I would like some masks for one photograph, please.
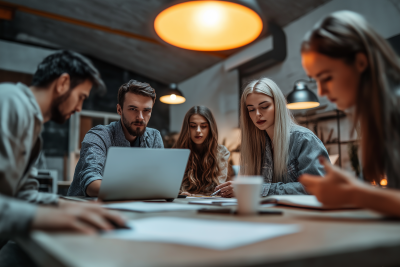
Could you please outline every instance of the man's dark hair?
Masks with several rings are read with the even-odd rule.
[[[100,73],[94,66],[89,59],[75,52],[64,50],[62,50],[48,56],[40,63],[33,77],[32,86],[40,87],[44,88],[50,85],[55,80],[63,74],[68,73],[70,77],[70,90],[87,80],[91,81],[94,88],[104,91],[106,88],[104,83],[100,77]]]
[[[155,90],[147,83],[137,82],[139,81],[134,80],[130,80],[129,82],[124,84],[119,88],[118,95],[118,103],[123,109],[123,105],[126,93],[130,92],[131,93],[148,97],[150,97],[153,99],[153,103],[155,102],[156,96]]]

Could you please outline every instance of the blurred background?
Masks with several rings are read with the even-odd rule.
[[[374,28],[390,42],[400,55],[400,0],[257,0],[229,1],[245,6],[258,14],[262,22],[262,28],[251,41],[239,47],[213,51],[196,51],[169,44],[154,28],[155,17],[165,9],[187,1],[148,0],[0,0],[0,82],[20,82],[30,85],[32,75],[43,58],[59,49],[68,49],[81,53],[91,59],[99,70],[108,90],[105,95],[92,94],[84,104],[82,113],[73,115],[67,124],[61,125],[49,122],[44,125],[44,149],[38,164],[39,169],[52,171],[43,174],[52,176],[58,184],[67,186],[72,178],[76,163],[79,158],[80,143],[89,129],[100,124],[108,124],[119,119],[116,109],[118,87],[131,79],[149,83],[156,90],[157,100],[148,126],[160,130],[166,147],[171,147],[180,129],[184,115],[193,105],[205,105],[212,110],[219,128],[219,141],[231,151],[231,165],[237,165],[240,151],[239,100],[243,86],[253,79],[267,77],[275,81],[286,96],[293,90],[297,81],[303,79],[309,90],[316,94],[316,85],[309,81],[301,66],[300,44],[305,33],[322,17],[336,10],[352,10],[364,15]],[[350,171],[358,172],[357,134],[352,128],[351,111],[340,112],[324,98],[318,98],[319,106],[315,108],[294,110],[293,114],[299,124],[309,128],[322,140],[335,163]],[[170,95],[171,87],[184,97],[185,102],[180,104],[161,103],[160,96]],[[215,23],[212,11],[205,21]]]

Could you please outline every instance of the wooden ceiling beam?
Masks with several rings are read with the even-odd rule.
[[[1,6],[0,4],[0,19],[7,20],[12,20],[14,15],[14,10],[16,9],[6,6]]]
[[[67,23],[77,25],[83,27],[89,28],[123,36],[140,40],[156,44],[161,44],[157,40],[144,36],[112,28],[92,23],[60,15],[39,10],[11,3],[0,1],[0,6],[12,8],[22,12],[31,14]]]
[[[4,7],[4,9],[9,9],[16,10],[27,13],[67,23],[72,24],[79,26],[101,31],[126,37],[136,39],[142,41],[159,45],[164,45],[155,39],[148,37],[129,32],[116,29],[101,25],[64,16],[56,14],[35,9],[11,3],[0,1],[0,7]],[[216,52],[212,52],[194,51],[197,52],[204,53],[213,56],[221,58],[226,58],[226,56]]]

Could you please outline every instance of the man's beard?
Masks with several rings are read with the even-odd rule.
[[[52,102],[51,109],[51,120],[57,123],[62,124],[66,121],[69,115],[70,114],[65,115],[64,116],[60,110],[60,105],[68,99],[72,91],[73,90],[69,90],[66,93],[58,97]]]
[[[146,129],[147,124],[143,121],[135,121],[131,123],[128,122],[122,112],[122,122],[125,127],[130,135],[133,136],[139,137],[143,135]],[[136,123],[144,126],[143,131],[142,129],[141,131],[139,127],[136,127],[136,129],[131,128],[131,125]]]

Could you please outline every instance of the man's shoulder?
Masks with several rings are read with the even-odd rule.
[[[21,99],[28,100],[28,98],[20,88],[17,84],[11,83],[0,83],[0,101],[2,102],[6,101],[15,100],[13,99],[20,101]]]
[[[89,132],[91,131],[98,132],[109,133],[113,131],[113,128],[110,123],[109,125],[98,125],[90,129]]]
[[[112,138],[114,130],[114,125],[112,125],[116,122],[113,122],[108,125],[98,125],[92,128],[87,132],[83,141],[85,142],[92,141],[95,139],[100,138],[104,140]]]
[[[149,136],[154,137],[161,136],[160,132],[158,130],[151,128],[147,127],[146,130],[146,132]]]
[[[164,146],[162,138],[160,133],[158,130],[151,128],[146,128],[145,137],[144,135],[145,139],[146,147],[153,148],[163,148]]]
[[[15,123],[20,123],[24,122],[25,126],[31,118],[27,115],[33,113],[33,109],[30,103],[29,98],[24,92],[17,84],[11,83],[0,83],[0,104],[1,112],[7,113],[6,117],[10,122]]]

